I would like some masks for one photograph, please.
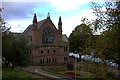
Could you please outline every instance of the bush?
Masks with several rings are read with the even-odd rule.
[[[75,73],[73,72],[68,72],[64,74],[74,75],[75,77]],[[76,73],[76,76],[80,76],[80,74]]]
[[[59,71],[65,71],[65,70],[61,68],[57,69],[59,68],[55,68],[50,70]]]
[[[73,66],[74,67],[72,63],[67,63],[67,66],[68,70],[73,70]]]
[[[108,78],[116,78],[116,74],[115,74],[112,72],[107,72],[106,75]]]

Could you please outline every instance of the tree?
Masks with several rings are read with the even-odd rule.
[[[29,44],[28,46],[28,42],[27,38],[26,38],[22,35],[17,35],[17,37],[16,37],[12,34],[15,34],[11,32],[10,29],[11,28],[9,28],[4,25],[3,27],[2,25],[2,47],[3,55],[2,55],[4,59],[5,57],[4,62],[5,62],[7,66],[11,63],[12,65],[12,69],[17,66],[28,66],[30,62],[30,54],[31,56],[30,52],[30,48],[31,48]]]
[[[12,63],[12,69],[17,66],[28,66],[30,62],[30,50],[29,52],[30,48],[30,45],[28,45],[28,41],[24,36],[20,35],[19,35],[16,37],[14,37],[12,33],[8,33],[8,34],[3,36],[3,40],[4,38],[3,43],[3,58],[4,56],[7,62],[7,64]]]
[[[101,4],[94,2],[91,3],[91,7],[93,11],[93,12],[97,18],[93,23],[94,23],[94,27],[95,31],[102,31],[102,32],[98,39],[97,39],[95,55],[97,56],[95,57],[100,57],[106,64],[106,60],[111,60],[117,63],[118,65],[118,70],[120,67],[120,45],[119,47],[120,43],[120,1],[118,2],[112,2],[106,1],[105,3],[101,5]],[[105,10],[102,9],[104,8]]]
[[[109,41],[109,45],[105,46],[107,47],[104,49],[109,51],[104,54],[108,55],[106,54],[113,55],[110,50],[113,50],[111,51],[115,54],[114,55],[118,55],[118,52],[120,55],[120,49],[116,48],[116,49],[111,48],[112,43],[114,43],[111,41],[116,41],[117,44],[115,45],[117,46],[113,45],[113,46],[118,47],[118,46],[120,43],[120,35],[119,37],[120,31],[120,23],[119,25],[120,21],[120,1],[118,2],[113,3],[111,2],[106,2],[102,5],[98,4],[100,3],[93,2],[92,1],[91,6],[93,10],[93,12],[97,18],[95,21],[95,29],[100,29],[98,30],[102,29],[103,31],[102,35],[101,40],[105,40],[104,41],[108,39],[109,37],[109,40],[102,44],[101,43],[101,47],[103,44],[104,46],[106,42],[107,45]],[[114,61],[118,60],[118,58],[114,57],[112,58],[111,56],[111,60],[112,59],[116,58],[117,59]],[[105,12],[103,9],[104,7],[106,10]],[[115,38],[113,38],[112,35],[117,35],[113,37]],[[99,46],[96,47],[99,48]],[[105,52],[104,50],[103,53]],[[114,40],[115,39],[117,40]]]
[[[12,48],[12,55],[13,55],[10,60],[12,63],[14,68],[16,66],[21,66],[19,67],[24,66],[28,66],[30,62],[30,45],[28,45],[28,40],[23,36],[19,36],[17,37],[16,37],[12,45],[13,45]]]
[[[76,30],[73,30],[69,37],[70,47],[70,51],[72,52],[76,51],[82,53],[82,54],[86,53],[90,53],[91,52],[90,45],[92,48],[93,44],[92,45],[93,42],[92,37],[92,33],[90,28],[85,24],[82,24],[78,26],[74,29]]]

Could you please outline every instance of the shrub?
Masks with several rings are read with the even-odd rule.
[[[64,74],[75,75],[75,73],[73,72],[68,72]],[[76,76],[80,76],[80,74],[76,73]]]
[[[106,76],[109,78],[115,78],[116,76],[117,75],[112,72],[106,72]]]
[[[60,68],[59,69],[57,68],[53,69],[50,70],[58,71],[66,71],[64,69]]]
[[[68,70],[73,70],[73,66],[74,67],[72,63],[67,63],[67,66]]]
[[[89,72],[96,74],[96,71],[89,70]]]

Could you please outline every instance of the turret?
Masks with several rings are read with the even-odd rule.
[[[34,12],[33,24],[34,25],[36,26],[37,22],[36,12],[35,14]]]
[[[34,13],[33,23],[32,34],[32,41],[33,47],[36,47],[37,45],[37,20],[36,13]]]
[[[48,11],[47,19],[50,19],[50,13]]]
[[[61,17],[60,15],[58,25],[58,29],[62,35],[62,24]]]

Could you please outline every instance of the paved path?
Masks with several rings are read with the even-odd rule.
[[[41,67],[39,66],[30,66],[26,68],[19,68],[28,72],[29,72],[42,76],[46,77],[53,80],[75,80],[75,78],[70,78],[72,77],[65,76],[58,74],[53,73],[42,70],[41,71]],[[76,78],[76,80],[77,80],[77,79]]]

